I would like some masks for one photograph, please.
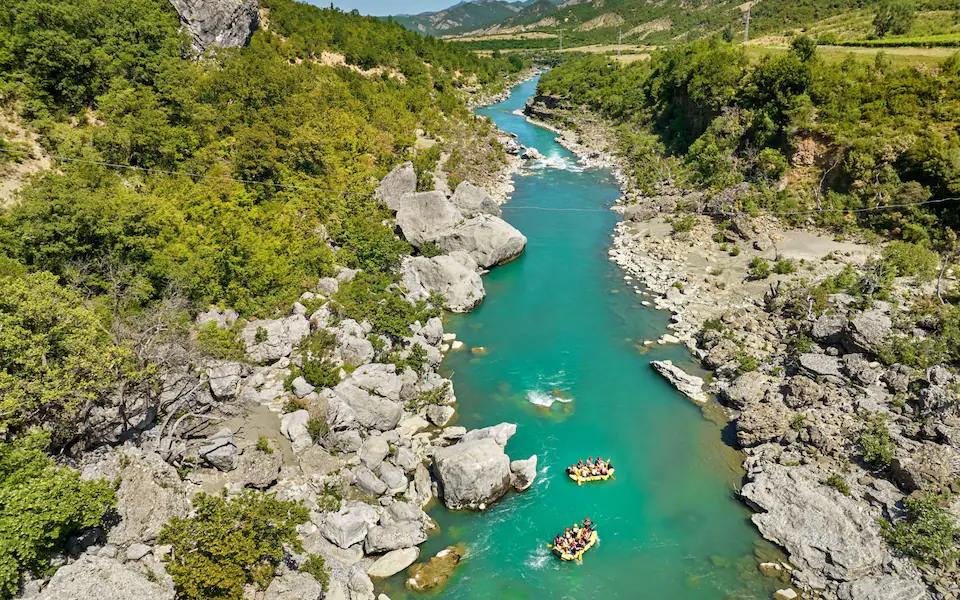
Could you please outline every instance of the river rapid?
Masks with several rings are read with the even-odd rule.
[[[734,598],[769,598],[776,583],[757,572],[757,558],[775,553],[749,522],[750,511],[735,499],[734,487],[741,482],[740,454],[724,443],[722,429],[653,372],[648,361],[667,358],[689,367],[690,356],[684,347],[641,345],[665,332],[670,315],[641,305],[643,298],[608,257],[610,237],[618,216],[610,210],[621,190],[609,169],[583,169],[574,156],[554,141],[555,134],[512,114],[535,92],[537,78],[518,85],[507,101],[476,111],[546,156],[515,177],[515,190],[503,216],[529,238],[527,250],[519,259],[484,276],[487,298],[475,312],[452,318],[445,330],[455,332],[467,347],[448,354],[443,366],[455,383],[460,424],[472,429],[508,421],[519,425],[506,450],[512,459],[539,456],[539,475],[533,487],[522,493],[512,492],[484,513],[453,513],[438,505],[430,511],[442,530],[422,547],[424,559],[450,544],[464,543],[469,553],[450,582],[436,597],[455,600],[595,598],[695,600]],[[582,564],[562,563],[545,547],[557,533],[588,516],[596,523],[601,543],[586,554]],[[566,465],[596,455],[613,459],[617,481],[578,486],[565,475]],[[413,597],[402,590],[403,575],[398,575],[383,590],[394,600]],[[471,353],[472,347],[484,347],[485,353]]]

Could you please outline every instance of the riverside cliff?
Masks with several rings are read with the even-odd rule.
[[[558,140],[589,164],[618,167],[625,196],[617,209],[625,218],[616,228],[611,255],[649,304],[672,312],[671,331],[659,343],[685,343],[715,377],[709,386],[733,423],[747,474],[740,496],[756,512],[753,519],[763,536],[787,550],[789,562],[759,564],[760,571],[794,586],[776,596],[841,599],[920,598],[956,598],[959,593],[956,565],[943,554],[918,567],[902,550],[897,535],[907,535],[921,508],[959,493],[960,456],[958,403],[951,386],[956,370],[943,363],[924,368],[904,366],[890,350],[899,344],[920,344],[939,335],[935,323],[903,330],[904,312],[917,309],[933,294],[932,283],[919,284],[916,277],[898,277],[883,301],[849,291],[877,272],[876,250],[869,245],[837,241],[827,233],[789,228],[772,217],[753,218],[731,207],[743,191],[735,187],[714,195],[680,190],[668,176],[658,179],[655,193],[642,193],[616,152],[613,127],[601,118],[558,97],[538,96],[527,105],[527,116],[560,127]],[[670,365],[655,365],[693,399],[701,399],[698,381]],[[949,499],[946,514],[960,514],[960,503]],[[723,225],[699,213],[725,213]],[[780,265],[782,273],[757,269],[759,264]]]

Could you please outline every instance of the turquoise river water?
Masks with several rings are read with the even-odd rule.
[[[477,111],[548,157],[516,179],[515,191],[503,217],[529,237],[526,251],[519,259],[484,276],[487,298],[475,312],[452,318],[446,329],[455,332],[467,348],[448,354],[443,366],[455,382],[460,424],[474,429],[507,421],[519,426],[506,451],[514,459],[539,455],[539,477],[532,488],[522,493],[512,492],[484,513],[454,513],[439,505],[429,511],[442,530],[422,547],[424,559],[450,544],[465,543],[468,554],[449,584],[436,597],[454,600],[525,599],[687,599],[770,598],[775,583],[759,575],[755,554],[771,552],[749,521],[749,511],[735,499],[732,487],[740,482],[739,454],[722,442],[722,429],[660,378],[647,363],[655,359],[691,360],[683,347],[655,346],[645,353],[636,345],[665,333],[669,314],[641,306],[641,300],[606,253],[617,215],[609,209],[621,193],[609,170],[580,168],[574,156],[554,141],[555,135],[513,114],[535,91],[536,79],[517,85],[508,101]],[[579,564],[560,562],[545,546],[560,530],[588,516],[597,524],[600,541]],[[567,464],[598,455],[613,459],[617,480],[578,486],[564,475]],[[406,598],[402,575],[388,582],[385,591],[395,600]],[[469,352],[472,347],[485,347],[485,355]]]

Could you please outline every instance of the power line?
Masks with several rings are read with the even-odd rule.
[[[217,181],[225,181],[253,185],[258,185],[282,189],[316,191],[337,194],[370,195],[366,193],[289,184],[282,184],[234,178],[223,176],[217,176],[195,173],[149,168],[76,158],[57,155],[43,154],[36,154],[32,152],[0,148],[0,152],[29,156],[33,158],[39,157],[58,161],[88,164],[107,168],[124,169],[148,173],[183,176],[199,180],[205,179]]]
[[[120,164],[41,153],[39,157],[60,161],[81,163],[109,168],[133,170],[141,172],[190,177],[199,180],[206,179],[286,189],[314,191],[336,194],[369,195],[363,192],[356,192],[290,184],[281,184],[179,171],[174,171]],[[960,197],[951,197],[912,203],[894,204],[860,208],[834,208],[791,211],[764,211],[759,215],[774,216],[796,216],[829,213],[862,213],[937,204],[960,200]],[[532,210],[566,212],[608,212],[608,209],[576,208],[508,205],[504,208],[508,210]],[[694,213],[699,215],[724,217],[741,216],[757,216],[751,211],[707,211]],[[32,152],[0,148],[0,152],[35,157],[39,155]]]

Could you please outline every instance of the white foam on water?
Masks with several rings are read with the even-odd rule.
[[[543,545],[538,545],[533,552],[524,563],[527,568],[534,570],[539,570],[544,568],[549,564],[552,559],[552,552]]]

